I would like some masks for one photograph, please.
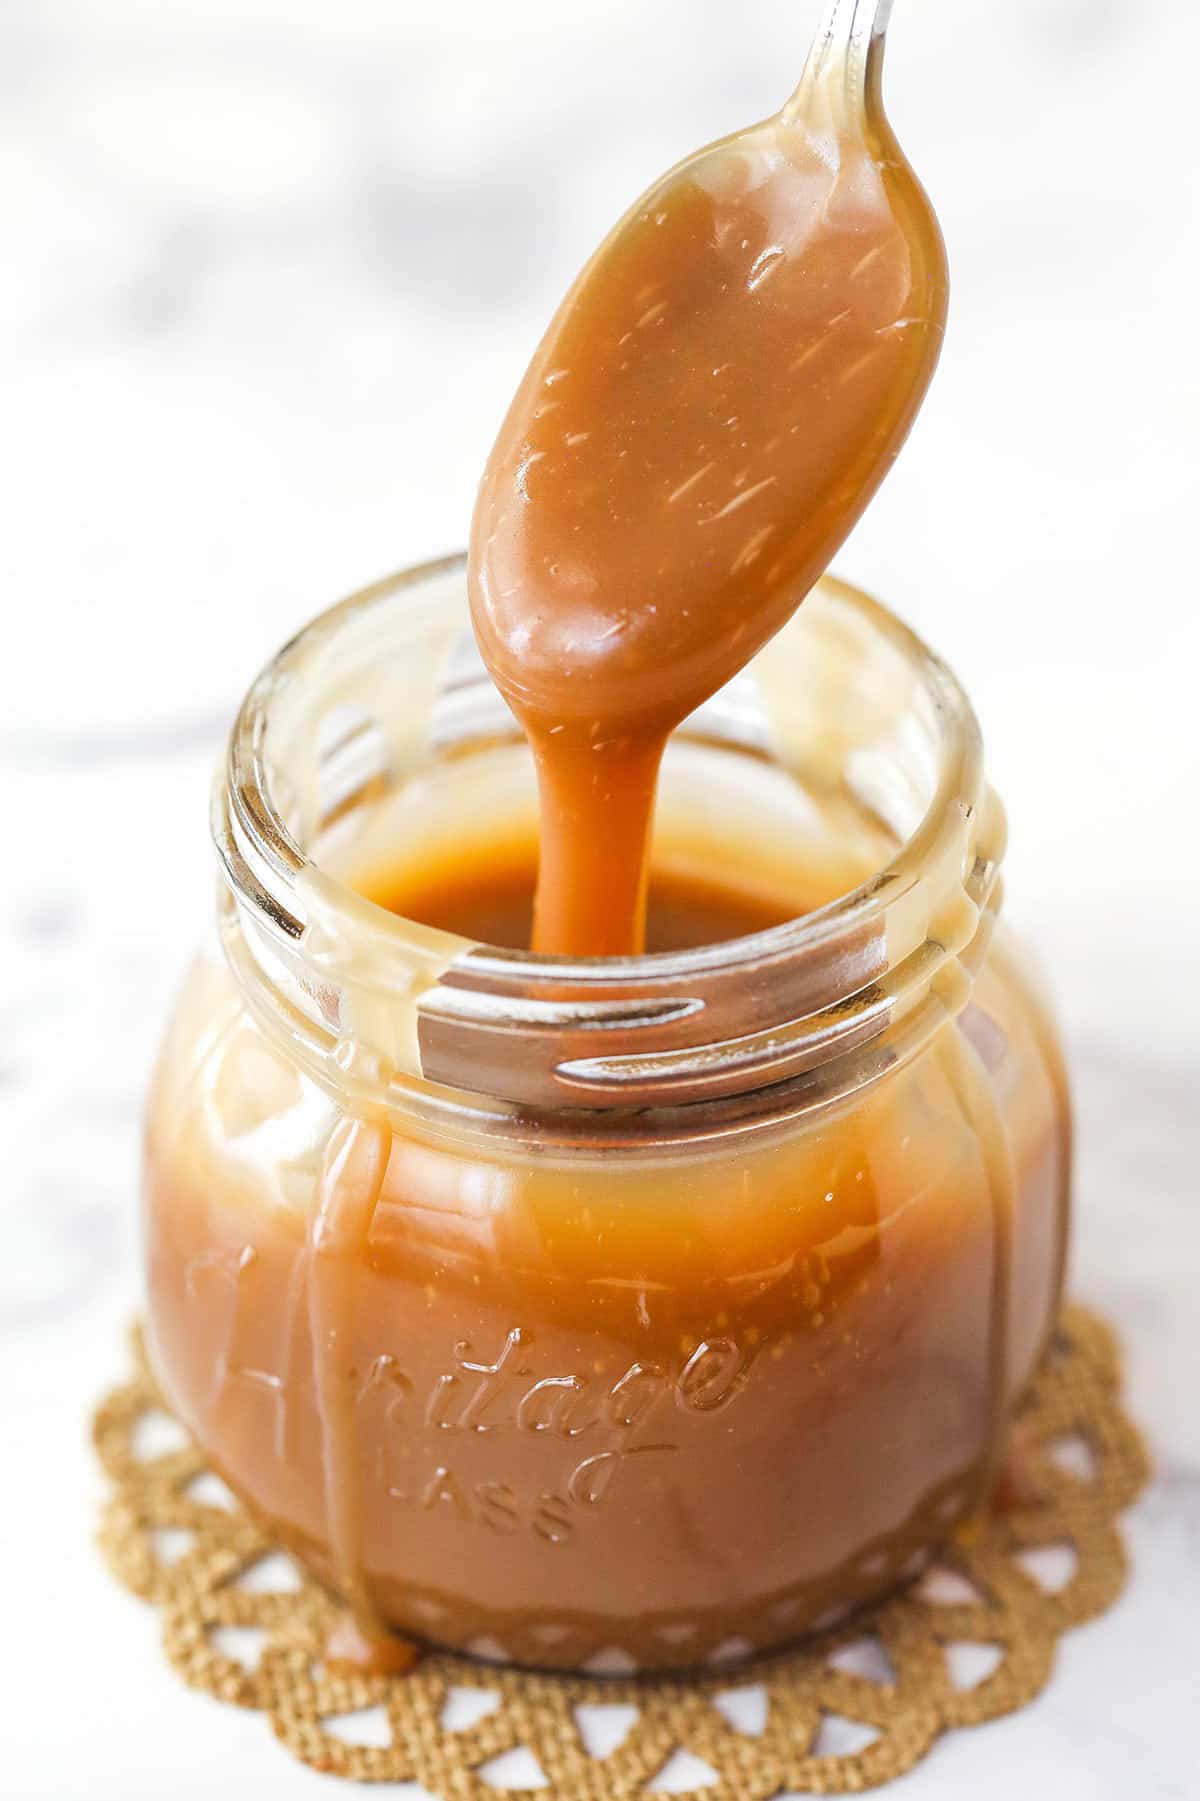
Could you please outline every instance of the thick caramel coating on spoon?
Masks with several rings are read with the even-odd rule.
[[[471,539],[471,601],[476,633],[490,671],[527,731],[539,765],[543,856],[533,943],[538,949],[590,955],[639,949],[643,927],[646,847],[660,749],[672,728],[735,673],[788,617],[844,539],[899,450],[934,371],[947,305],[944,249],[935,217],[881,114],[877,39],[864,94],[854,97],[839,62],[804,84],[782,113],[690,157],[647,192],[601,245],[562,303],[512,403],[482,480]]]

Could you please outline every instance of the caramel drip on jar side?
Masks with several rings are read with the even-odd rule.
[[[1057,1147],[1058,1175],[1054,1221],[1054,1255],[1051,1293],[1055,1300],[1051,1316],[1057,1318],[1057,1306],[1065,1285],[1066,1267],[1070,1246],[1071,1201],[1074,1155],[1074,1113],[1070,1083],[1064,1053],[1048,1006],[1036,983],[1030,980],[1018,956],[1014,955],[1003,939],[993,943],[990,954],[1003,979],[1023,1003],[1028,1024],[1052,1093]]]
[[[1013,1253],[1012,1233],[1019,1203],[1017,1176],[1008,1131],[995,1088],[978,1050],[955,1020],[940,1033],[935,1052],[975,1140],[983,1166],[991,1228],[992,1258],[987,1335],[986,1412],[980,1435],[985,1448],[978,1466],[975,1509],[983,1508],[992,1490],[1005,1446],[1005,1430],[1010,1404],[1008,1356]]]
[[[469,574],[472,616],[484,662],[528,734],[539,776],[542,854],[533,948],[579,955],[638,951],[644,935],[646,860],[658,764],[668,733],[739,670],[785,622],[848,533],[896,455],[921,402],[939,351],[947,299],[944,253],[936,221],[881,112],[878,39],[872,50],[865,95],[849,96],[839,58],[774,117],[695,154],[648,191],[596,252],[561,305],[515,396],[484,473],[473,522]]]
[[[390,1128],[345,1115],[333,1129],[326,1149],[305,1253],[316,1409],[320,1424],[322,1477],[334,1584],[349,1607],[350,1618],[334,1626],[326,1657],[379,1671],[406,1669],[412,1661],[412,1647],[392,1637],[372,1598],[364,1561],[360,1450],[355,1419],[359,1384],[353,1364],[352,1333],[357,1294],[369,1235],[392,1148]]]

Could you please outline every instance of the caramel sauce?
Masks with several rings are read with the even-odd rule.
[[[838,58],[805,81],[780,114],[691,156],[644,194],[585,266],[549,327],[514,398],[483,476],[473,523],[469,571],[473,621],[485,664],[526,730],[538,766],[541,856],[532,946],[575,955],[636,952],[644,942],[648,846],[659,761],[668,733],[750,659],[792,612],[844,539],[897,454],[931,378],[947,308],[945,256],[937,222],[884,117],[879,96],[881,37],[871,48],[864,93],[856,95]]]
[[[487,944],[509,948],[525,948],[530,944],[537,877],[537,854],[531,845],[519,843],[510,848],[502,846],[488,858],[457,859],[413,872],[406,867],[362,885],[362,892],[389,910],[413,921]],[[645,947],[650,952],[681,950],[725,941],[775,927],[795,917],[797,906],[785,893],[773,896],[667,870],[650,871]]]
[[[187,1055],[163,1058],[147,1131],[147,1242],[155,1358],[170,1400],[239,1493],[334,1586],[352,1612],[330,1640],[329,1661],[404,1668],[412,1654],[386,1628],[533,1665],[585,1665],[608,1646],[645,1668],[684,1667],[777,1643],[903,1578],[986,1495],[1006,1415],[1045,1342],[1059,1294],[1066,1220],[1066,1084],[1040,1007],[1000,965],[983,968],[970,1007],[919,1057],[809,1122],[681,1152],[520,1153],[466,1121],[453,1130],[378,1109],[344,1115],[229,996],[229,977],[198,977],[176,1028]],[[946,268],[938,226],[882,115],[876,39],[861,92],[827,59],[778,115],[691,157],[643,196],[583,270],[534,356],[486,467],[472,530],[469,597],[481,653],[532,746],[540,798],[539,850],[522,841],[375,873],[362,891],[412,920],[495,943],[581,956],[683,948],[757,931],[795,915],[798,897],[741,881],[712,845],[710,877],[650,867],[658,765],[669,732],[750,659],[793,611],[849,531],[900,448],[933,371],[946,312]],[[846,866],[812,905],[848,890],[863,872]],[[1036,1071],[1017,1096],[1001,1087],[1012,1066]]]

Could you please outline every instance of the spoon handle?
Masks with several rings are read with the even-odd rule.
[[[881,50],[894,0],[827,0],[796,90],[780,112],[784,121],[799,118],[805,111],[814,89],[840,67],[844,72],[842,95],[850,106],[862,106],[867,94],[868,64],[873,45]]]

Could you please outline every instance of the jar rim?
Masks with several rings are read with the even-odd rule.
[[[948,964],[969,970],[982,954],[979,936],[997,905],[1003,817],[983,778],[981,732],[967,695],[948,667],[883,604],[831,575],[816,585],[828,602],[852,613],[897,654],[928,700],[936,726],[936,782],[921,817],[885,865],[852,890],[783,924],[713,945],[617,958],[578,959],[486,945],[416,924],[365,899],[321,869],[288,827],[272,777],[268,749],[271,715],[305,666],[331,649],[338,636],[414,587],[466,576],[461,552],[386,577],[319,614],[273,657],[251,686],[235,720],[214,796],[213,833],[236,914],[271,955],[302,955],[319,913],[323,944],[370,924],[383,987],[402,970],[401,988],[416,1007],[413,1043],[384,1059],[399,1077],[490,1097],[521,1108],[631,1109],[719,1102],[808,1076],[893,1033],[918,984],[924,991]],[[326,1000],[323,1029],[344,1047],[346,1019],[331,1019]],[[744,1005],[751,990],[759,999],[757,1011]]]

